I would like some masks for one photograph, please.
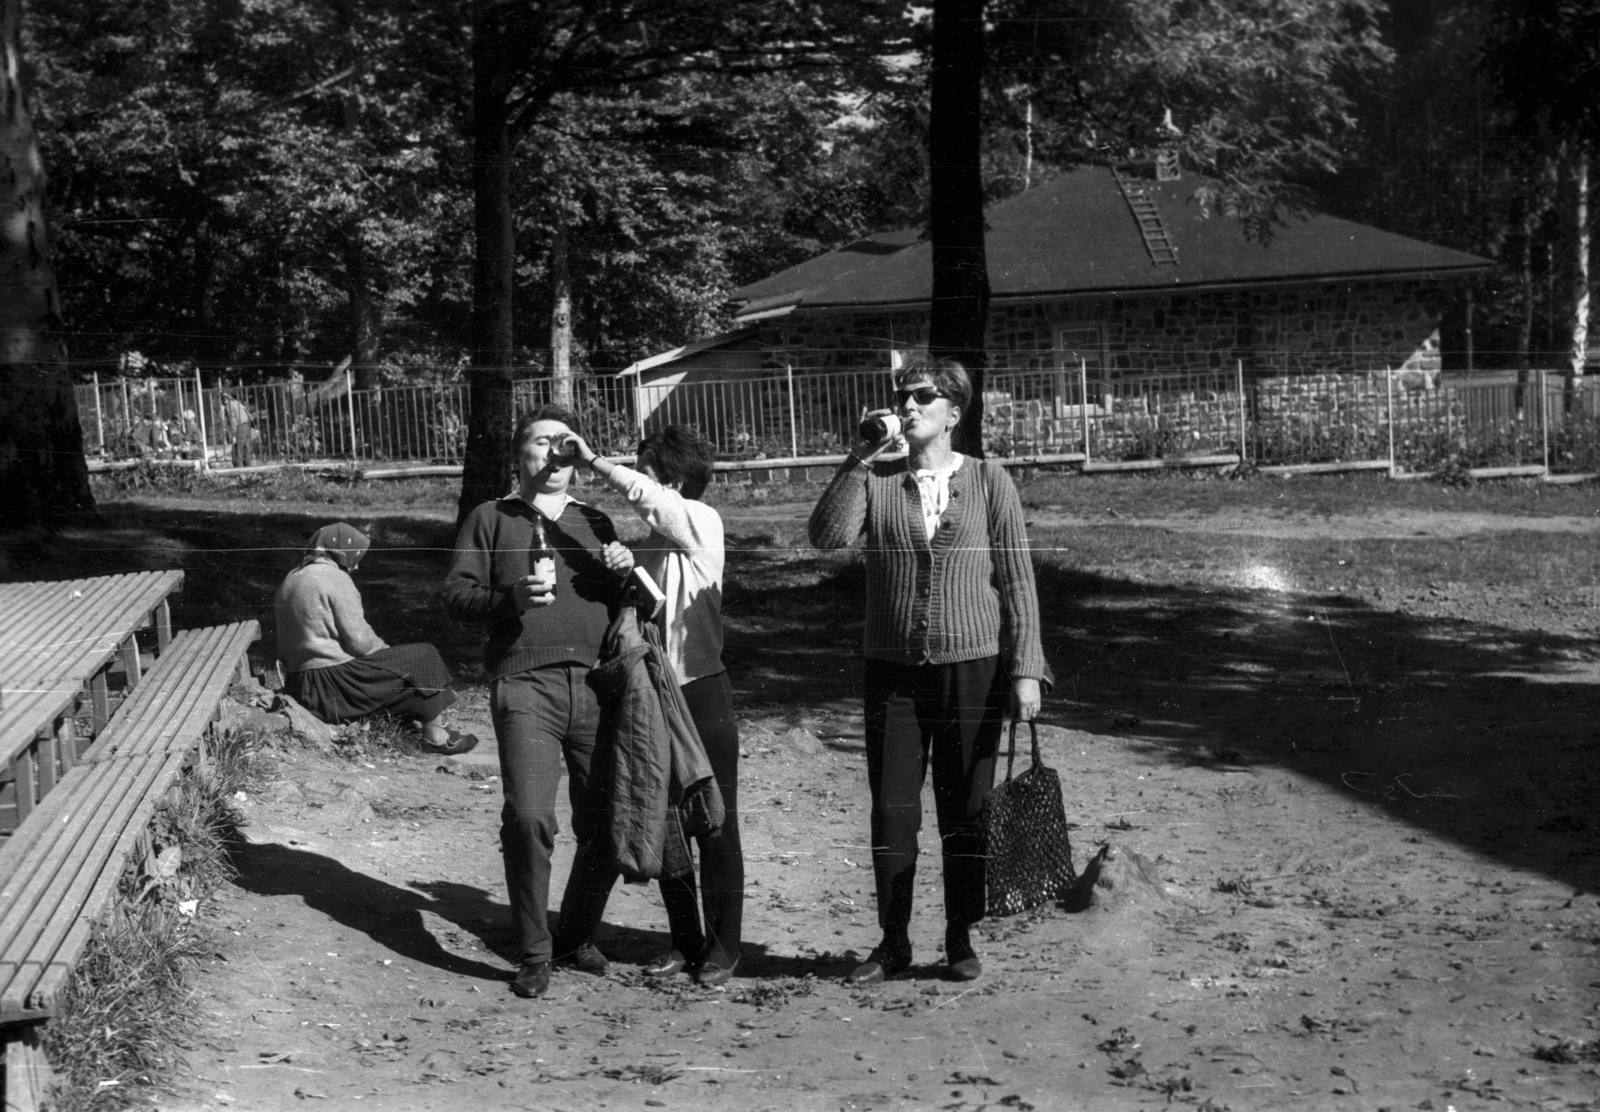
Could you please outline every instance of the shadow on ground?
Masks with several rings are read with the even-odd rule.
[[[1158,586],[1072,570],[1050,557],[1038,569],[1045,645],[1058,679],[1045,722],[1116,738],[1172,765],[1272,765],[1321,780],[1340,793],[1512,866],[1536,871],[1578,888],[1600,890],[1600,819],[1591,818],[1600,774],[1600,656],[1595,638],[1384,611],[1347,596],[1193,586]],[[725,604],[728,661],[742,712],[826,706],[847,714],[860,705],[859,640],[866,579],[859,555],[821,553],[731,534]],[[174,615],[179,628],[254,617],[268,623],[260,654],[268,655],[272,593],[312,529],[325,519],[303,514],[242,514],[108,505],[103,526],[68,532],[36,552],[11,554],[16,578],[54,578],[178,565],[189,573]],[[374,550],[359,576],[370,617],[388,640],[432,640],[466,682],[480,677],[478,632],[446,619],[435,602],[451,542],[449,526],[420,518],[386,517],[375,525]]]
[[[454,882],[419,883],[411,886],[395,885],[354,870],[330,856],[275,843],[239,843],[232,855],[239,872],[234,882],[243,890],[266,896],[296,896],[318,912],[352,930],[359,931],[401,958],[455,975],[502,982],[519,958],[512,937],[509,907],[478,887]],[[669,934],[607,923],[598,937],[615,961],[636,966],[671,948]],[[738,973],[745,978],[795,977],[835,971],[830,963],[769,953],[764,944],[745,942]],[[440,917],[502,959],[505,965],[492,964],[446,949],[424,919],[424,912]],[[310,949],[320,950],[320,943],[312,942]]]

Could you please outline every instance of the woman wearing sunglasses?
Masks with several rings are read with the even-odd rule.
[[[1004,714],[1030,721],[1039,711],[1041,690],[1052,678],[1042,652],[1037,595],[1019,496],[1008,475],[996,463],[966,458],[952,447],[952,436],[970,402],[972,383],[957,360],[913,360],[896,375],[895,408],[877,413],[898,416],[908,453],[904,459],[879,459],[895,440],[893,432],[851,451],[809,517],[809,539],[820,549],[840,548],[864,537],[868,579],[863,651],[866,755],[872,800],[871,831],[881,941],[848,978],[854,984],[874,984],[907,971],[913,958],[909,930],[922,809],[921,790],[930,762],[943,859],[946,976],[971,981],[982,974],[968,931],[985,913],[985,851],[980,814],[992,781]]]

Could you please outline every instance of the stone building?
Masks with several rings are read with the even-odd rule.
[[[1094,166],[1068,172],[990,208],[986,245],[991,287],[987,345],[992,379],[1017,397],[1051,397],[1058,415],[1087,392],[1089,405],[1153,379],[1205,383],[1238,376],[1252,383],[1289,376],[1405,371],[1413,386],[1429,383],[1440,366],[1439,320],[1462,280],[1493,268],[1491,261],[1316,212],[1288,216],[1264,238],[1249,236],[1240,221],[1204,208],[1196,196],[1205,182],[1191,175],[1156,181],[1151,172]],[[642,416],[679,384],[888,369],[900,354],[926,346],[932,246],[915,230],[874,234],[731,293],[737,329],[640,362],[627,370],[641,388]]]

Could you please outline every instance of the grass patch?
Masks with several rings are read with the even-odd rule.
[[[240,826],[232,795],[257,783],[270,737],[251,731],[237,731],[218,743],[205,770],[196,769],[182,779],[175,799],[159,810],[152,824],[148,853],[126,866],[112,910],[97,927],[60,997],[58,1015],[42,1027],[43,1045],[57,1076],[50,1107],[56,1112],[106,1112],[146,1103],[177,1090],[185,1048],[195,1027],[189,978],[206,944],[206,929],[201,917],[203,905],[234,872],[226,848]]]

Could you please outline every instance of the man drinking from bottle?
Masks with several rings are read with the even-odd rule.
[[[468,516],[457,540],[443,593],[446,609],[456,617],[488,624],[485,658],[504,789],[501,834],[508,890],[520,967],[510,987],[520,996],[540,996],[547,989],[553,960],[562,960],[589,974],[604,974],[608,962],[592,942],[616,874],[610,863],[594,859],[592,833],[600,815],[589,808],[589,778],[600,708],[586,678],[599,657],[601,641],[633,559],[606,514],[569,496],[574,459],[563,455],[579,421],[567,407],[547,404],[519,421],[512,436],[518,488],[506,497],[477,506]],[[563,761],[568,775],[573,829],[578,846],[562,900],[561,937],[554,939],[548,925],[550,864],[557,828],[554,804]]]

